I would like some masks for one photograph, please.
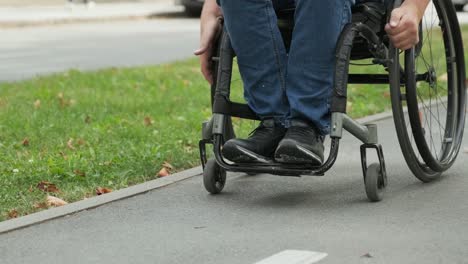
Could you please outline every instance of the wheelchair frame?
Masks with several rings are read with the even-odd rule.
[[[217,79],[215,87],[212,87],[212,100],[213,116],[211,120],[203,124],[202,133],[202,139],[199,143],[201,162],[205,171],[204,179],[205,187],[209,192],[214,194],[218,193],[223,189],[226,178],[226,171],[253,173],[266,173],[287,176],[321,176],[332,167],[338,156],[339,145],[344,129],[364,143],[360,147],[362,167],[367,196],[372,201],[378,201],[382,199],[382,193],[387,185],[387,176],[384,156],[382,147],[378,142],[377,126],[373,124],[361,125],[346,114],[347,88],[348,83],[385,84],[403,84],[407,81],[394,72],[399,72],[401,76],[405,76],[402,67],[393,60],[399,54],[394,54],[397,50],[387,48],[389,40],[378,35],[379,31],[370,25],[358,21],[346,25],[343,30],[338,41],[336,53],[336,63],[334,85],[331,102],[331,145],[328,157],[321,166],[317,166],[274,163],[236,164],[227,162],[223,157],[221,151],[224,142],[234,137],[230,116],[248,119],[258,120],[258,118],[247,105],[229,101],[230,91],[230,86],[234,53],[230,43],[229,36],[224,32],[219,42],[219,56],[213,58],[217,64]],[[353,48],[353,44],[357,38],[364,39],[368,46],[368,51],[373,59],[373,63],[383,65],[389,74],[349,74],[349,66]],[[370,148],[375,150],[380,163],[367,166],[367,152]],[[207,161],[206,144],[213,144],[214,148],[215,161]],[[401,5],[401,0],[396,0],[391,4],[387,6],[387,17],[393,7]],[[427,73],[415,76],[416,81],[430,81]],[[383,19],[389,19],[383,14]]]

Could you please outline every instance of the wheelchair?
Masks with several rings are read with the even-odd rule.
[[[233,163],[224,159],[221,152],[224,142],[235,137],[231,116],[243,119],[260,120],[246,104],[237,103],[230,100],[230,93],[233,65],[235,54],[231,46],[228,33],[224,31],[219,38],[213,56],[215,83],[211,86],[212,118],[202,124],[202,138],[199,144],[205,190],[212,194],[219,194],[225,186],[227,171],[255,174],[262,173],[284,176],[323,176],[334,164],[337,158],[340,140],[345,129],[362,142],[360,150],[365,189],[368,199],[373,202],[381,201],[387,182],[387,174],[382,146],[378,143],[377,128],[375,124],[361,124],[347,116],[347,92],[348,84],[388,84],[395,128],[402,153],[409,168],[416,177],[423,182],[432,182],[452,166],[460,150],[464,127],[466,102],[465,71],[462,37],[455,10],[450,0],[431,0],[419,28],[419,43],[409,50],[401,51],[392,46],[384,29],[392,10],[402,5],[402,0],[391,0],[390,3],[365,2],[355,5],[352,10],[352,22],[346,25],[342,31],[336,47],[336,65],[330,110],[331,118],[330,147],[328,157],[322,165],[268,163],[248,164]],[[287,50],[292,36],[294,10],[287,10],[278,13],[278,24]],[[371,64],[383,67],[383,74],[361,74],[349,72],[350,65],[362,59],[371,63],[356,63],[362,66]],[[367,165],[367,154],[368,150],[375,150],[378,158],[378,162]],[[213,144],[214,159],[207,159],[206,144]]]

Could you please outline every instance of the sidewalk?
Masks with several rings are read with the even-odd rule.
[[[179,12],[184,10],[182,6],[175,6],[173,0],[155,0],[150,2],[101,3],[88,6],[81,4],[70,5],[63,1],[64,5],[42,6],[20,6],[0,7],[0,27],[30,26],[34,25],[75,22],[82,21],[113,20],[117,19],[140,18],[144,18],[149,17],[155,14]]]

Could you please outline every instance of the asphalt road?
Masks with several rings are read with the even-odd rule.
[[[388,119],[379,123],[379,135],[383,143],[389,177],[389,186],[383,201],[378,203],[369,203],[365,195],[359,160],[359,142],[345,133],[337,164],[325,177],[292,178],[267,175],[251,176],[240,174],[229,174],[225,192],[217,196],[208,195],[202,186],[202,180],[200,176],[139,196],[0,236],[0,253],[3,263],[182,263],[251,264],[287,249],[304,250],[328,253],[328,257],[318,263],[465,263],[468,258],[468,205],[466,195],[468,187],[467,167],[468,153],[461,153],[455,165],[438,181],[428,184],[419,182],[406,167],[396,141],[392,120]]]
[[[74,24],[55,26],[48,26],[6,29],[0,29],[1,40],[0,48],[0,81],[12,81],[55,72],[60,72],[72,68],[84,70],[90,70],[108,67],[133,66],[138,65],[157,64],[186,58],[192,56],[193,49],[197,48],[199,35],[199,23],[197,19],[175,18],[177,19],[160,19],[104,23]]]

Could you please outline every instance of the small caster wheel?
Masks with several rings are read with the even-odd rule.
[[[365,178],[365,188],[368,199],[372,202],[377,202],[382,200],[385,187],[385,182],[383,174],[382,174],[380,165],[377,163],[373,163],[367,168]]]
[[[225,185],[226,179],[226,171],[218,165],[214,159],[210,159],[206,164],[203,173],[203,181],[205,188],[209,193],[214,194],[219,194],[223,189]]]

